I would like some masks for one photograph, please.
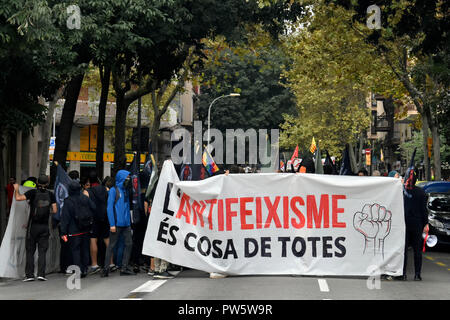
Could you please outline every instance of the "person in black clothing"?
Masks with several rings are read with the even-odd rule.
[[[133,231],[132,237],[133,243],[130,262],[134,265],[133,269],[135,273],[139,272],[139,267],[144,264],[144,257],[142,253],[143,245],[144,240],[148,222],[148,210],[145,209],[148,208],[149,204],[148,200],[145,197],[146,189],[141,187],[141,193],[140,198],[141,204],[139,210],[139,217],[138,222],[132,225]],[[140,173],[139,176],[141,186],[147,186],[149,178],[147,180],[143,173]],[[135,208],[132,209],[135,210]]]
[[[423,279],[421,277],[422,257],[422,232],[428,233],[429,229],[428,221],[428,217],[426,205],[427,198],[425,192],[420,188],[415,185],[417,178],[417,173],[413,167],[409,167],[405,175],[404,192],[404,207],[406,230],[403,275],[398,280],[407,280],[406,272],[407,262],[408,245],[411,245],[414,253],[415,281],[419,281]]]
[[[68,242],[63,241],[61,238],[60,243],[60,273],[71,274],[71,272],[68,272],[67,269],[72,263],[71,253]],[[80,174],[77,170],[73,170],[68,173],[68,176],[73,180],[79,182],[80,178]],[[58,227],[59,229],[59,234],[62,235],[61,231],[61,227],[59,223]]]
[[[109,225],[107,213],[107,202],[109,189],[113,186],[113,181],[111,177],[105,177],[101,185],[98,185],[87,189],[89,198],[95,203],[96,207],[94,214],[93,229],[91,234],[90,243],[91,265],[90,273],[94,274],[101,270],[98,264],[98,240],[103,238],[106,248],[109,244]]]
[[[96,209],[95,203],[88,197],[81,193],[81,185],[76,181],[72,181],[69,185],[68,196],[64,201],[64,205],[61,217],[61,229],[62,239],[68,242],[72,257],[72,262],[80,268],[82,278],[87,275],[89,260],[89,252],[90,234],[92,230],[92,224],[93,216],[92,212]],[[90,221],[89,225],[85,225],[84,213],[90,215]]]
[[[26,276],[24,281],[31,281],[35,280],[34,275],[34,256],[37,244],[38,248],[38,280],[46,281],[45,275],[46,261],[46,253],[48,249],[50,232],[49,227],[49,223],[50,211],[55,215],[57,211],[56,200],[54,194],[46,189],[49,182],[48,176],[42,175],[37,181],[37,189],[33,189],[26,192],[22,195],[19,191],[19,185],[14,183],[15,195],[16,201],[21,201],[28,200],[30,205],[30,214],[27,227],[26,248],[26,265],[25,270]]]

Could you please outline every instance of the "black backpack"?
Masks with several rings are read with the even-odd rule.
[[[38,223],[48,223],[49,216],[50,212],[51,200],[49,191],[45,190],[38,190],[36,191],[33,203],[32,221]]]
[[[73,209],[74,207],[75,211],[75,222],[78,228],[81,232],[90,231],[91,231],[92,227],[94,221],[93,214],[90,207],[89,206],[87,199],[80,199],[79,203],[74,203]],[[73,198],[69,200],[73,201]],[[81,194],[80,198],[83,197]],[[67,201],[68,197],[65,201]],[[82,201],[85,200],[87,201]]]

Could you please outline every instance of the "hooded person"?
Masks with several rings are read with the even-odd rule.
[[[426,205],[427,197],[423,190],[415,185],[417,180],[417,172],[414,166],[414,157],[417,150],[414,150],[409,168],[407,170],[405,176],[405,180],[403,188],[404,211],[405,217],[406,232],[403,275],[399,278],[403,280],[407,280],[406,272],[408,247],[411,245],[413,249],[414,255],[415,281],[419,281],[423,279],[421,277],[422,255],[422,233],[428,233],[429,229],[428,220],[428,214]]]
[[[115,180],[115,186],[109,190],[107,206],[107,211],[110,228],[110,241],[105,254],[105,266],[101,277],[107,277],[109,274],[109,264],[113,251],[118,243],[119,237],[122,235],[124,239],[125,246],[122,258],[122,263],[120,275],[136,275],[129,266],[129,262],[131,254],[132,246],[131,218],[130,211],[130,193],[129,189],[131,186],[130,172],[126,170],[119,170],[116,175]]]
[[[87,275],[89,260],[90,236],[92,229],[94,217],[93,216],[96,209],[95,203],[88,197],[81,193],[81,186],[79,182],[74,180],[69,183],[68,190],[68,197],[64,200],[64,204],[62,211],[60,229],[62,236],[61,238],[68,243],[72,263],[80,268],[82,278]]]

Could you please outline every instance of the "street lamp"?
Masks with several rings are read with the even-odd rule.
[[[223,95],[213,100],[210,105],[208,109],[208,147],[207,147],[209,152],[210,136],[210,114],[211,108],[214,103],[215,102],[220,99],[226,97],[233,97],[240,96],[240,94],[238,93],[231,93],[227,95]]]

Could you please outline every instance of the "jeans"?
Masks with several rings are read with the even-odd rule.
[[[32,223],[27,233],[26,244],[26,263],[25,272],[27,277],[34,277],[34,257],[36,249],[36,244],[38,247],[38,276],[45,277],[46,261],[46,253],[48,249],[49,245],[49,230],[48,225],[44,224],[34,224]]]
[[[116,232],[110,232],[110,242],[108,247],[106,251],[105,260],[105,267],[109,265],[112,254],[118,242],[120,235],[122,235],[124,239],[125,246],[123,255],[122,260],[122,270],[128,269],[128,263],[130,258],[132,247],[132,242],[131,227],[116,227]]]

